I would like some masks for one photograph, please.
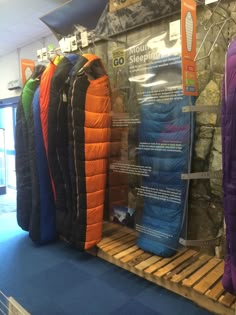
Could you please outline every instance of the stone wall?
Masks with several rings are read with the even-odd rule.
[[[213,172],[222,170],[221,126],[220,125],[221,117],[220,113],[221,107],[221,89],[224,70],[225,59],[225,55],[228,43],[236,29],[234,22],[228,22],[223,29],[224,36],[220,35],[212,52],[209,57],[197,61],[198,76],[199,84],[199,97],[197,98],[196,105],[215,106],[219,106],[219,113],[200,113],[196,114],[195,142],[194,149],[192,171],[211,171]],[[208,180],[198,180],[191,182],[190,191],[189,214],[189,226],[188,231],[190,239],[211,239],[224,234],[223,228],[224,222],[222,199],[222,179],[212,179]],[[219,22],[224,19],[220,14],[227,16],[225,9],[232,14],[230,15],[234,18],[236,14],[236,1],[222,1],[222,8],[217,9],[218,15],[216,12],[208,24],[208,22],[211,17],[211,11],[205,7],[198,8],[197,45],[199,47],[208,28],[212,22]],[[219,31],[219,27],[213,27],[210,31],[198,57],[199,59],[208,54]],[[222,256],[224,248],[224,238],[223,236],[221,246],[213,248],[206,248],[201,250],[213,255]]]

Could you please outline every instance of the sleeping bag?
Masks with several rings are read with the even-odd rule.
[[[40,115],[40,92],[38,87],[35,92],[29,117],[29,128],[31,137],[29,139],[29,146],[31,171],[32,185],[32,209],[30,219],[29,236],[37,244],[44,244],[53,241],[57,238],[55,218],[55,207],[47,159],[44,144],[41,124]]]
[[[187,205],[188,191],[188,182],[181,179],[181,174],[189,171],[191,158],[192,136],[192,113],[182,113],[182,106],[191,105],[191,98],[183,95],[181,86],[175,84],[175,88],[161,87],[159,93],[157,87],[153,88],[145,88],[143,101],[140,105],[139,145],[138,148],[140,165],[151,170],[148,176],[143,176],[141,187],[138,188],[138,195],[143,197],[143,209],[141,219],[137,225],[137,229],[140,233],[138,239],[138,246],[143,249],[163,257],[169,257],[173,255],[179,247],[179,240],[181,233]],[[178,63],[176,69],[174,69],[173,77],[179,73],[181,79],[180,65]],[[168,76],[171,76],[173,67],[167,68]],[[171,85],[171,80],[163,79],[163,81]],[[165,76],[159,72],[166,70],[160,70],[156,73]]]
[[[48,110],[48,129],[47,133],[48,151],[48,161],[55,190],[55,200],[57,212],[56,218],[57,224],[57,231],[62,235],[66,236],[70,230],[69,226],[70,218],[70,211],[72,207],[72,199],[68,153],[68,124],[67,120],[69,89],[70,78],[72,74],[73,68],[79,56],[76,54],[68,54],[60,63],[52,76],[49,99]]]
[[[100,241],[102,234],[103,215],[107,174],[107,162],[109,150],[110,132],[110,115],[111,105],[109,83],[108,77],[100,59],[94,55],[86,54],[80,57],[75,67],[76,70],[74,79],[71,88],[71,106],[68,108],[73,131],[70,135],[70,151],[73,155],[69,156],[73,163],[71,175],[71,180],[75,198],[74,203],[70,241],[76,246],[81,249],[87,249],[95,245]]]
[[[54,73],[58,64],[60,63],[63,58],[63,56],[57,56],[53,58],[53,59],[49,64],[45,70],[42,76],[40,86],[40,113],[44,143],[47,156],[48,156],[48,109],[50,98],[50,92],[51,80]]]
[[[51,61],[44,72],[41,79],[40,86],[40,113],[42,129],[44,144],[46,152],[47,158],[48,156],[48,110],[50,98],[50,94],[51,80],[54,73],[58,64],[60,63],[63,58],[63,56],[55,56]],[[51,176],[53,194],[54,192],[54,199],[56,198],[55,194],[55,190],[54,183]]]
[[[226,58],[225,75],[225,79],[223,83],[222,104],[222,144],[223,166],[223,197],[226,232],[227,252],[225,260],[225,268],[222,282],[225,290],[236,293],[236,174],[236,148],[235,144],[236,126],[236,108],[235,104],[236,100],[236,39],[230,45],[227,51]]]
[[[31,172],[30,168],[29,145],[29,137],[31,137],[28,128],[28,121],[29,117],[30,109],[32,105],[32,101],[35,91],[39,85],[41,75],[45,68],[43,65],[37,65],[35,70],[30,79],[24,85],[22,93],[21,98],[17,107],[16,118],[16,136],[15,147],[16,155],[15,159],[16,171],[17,200],[17,220],[20,227],[24,230],[28,231],[29,229],[30,219],[32,207],[32,191]]]

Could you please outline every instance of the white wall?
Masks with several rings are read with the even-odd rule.
[[[7,55],[0,58],[0,100],[5,98],[17,96],[21,93],[21,90],[9,91],[7,87],[8,82],[14,80],[21,78],[20,65],[20,59],[31,59],[37,61],[37,50],[46,47],[50,44],[53,44],[56,48],[59,45],[57,40],[54,35],[49,35],[51,36],[46,37],[39,41],[34,42],[11,53]]]

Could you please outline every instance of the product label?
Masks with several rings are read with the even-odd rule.
[[[183,91],[184,95],[196,96],[198,95],[197,78],[197,72],[195,59],[196,53],[196,2],[193,0],[184,0],[181,4],[181,22],[182,44],[182,67],[183,87]]]
[[[37,60],[38,62],[42,62],[42,49],[38,49],[37,52]]]
[[[48,60],[47,49],[45,46],[43,49],[42,47],[42,59],[43,61],[47,61]]]
[[[89,32],[85,31],[80,33],[81,39],[81,46],[83,47],[87,47],[89,45],[88,38],[88,33]]]
[[[169,39],[170,41],[175,40],[180,38],[181,34],[181,25],[180,20],[175,20],[177,21],[170,22],[169,25]]]
[[[70,38],[71,42],[71,51],[76,51],[78,48],[77,40],[76,36],[73,36]]]
[[[121,67],[125,65],[125,59],[126,61],[125,55],[125,51],[121,49],[117,50],[116,50],[112,52],[112,61],[113,67]]]

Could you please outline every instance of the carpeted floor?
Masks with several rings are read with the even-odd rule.
[[[5,213],[14,212],[16,211],[16,190],[11,189],[7,189],[7,194],[3,195],[0,195],[0,215]]]
[[[116,315],[207,315],[211,313],[201,309],[189,301],[169,292],[130,273],[86,253],[79,252],[69,247],[62,242],[55,243],[44,247],[36,247],[30,240],[27,233],[20,230],[17,226],[14,213],[0,215],[0,289],[8,296],[12,296],[17,300],[33,315],[105,315],[109,314]]]

